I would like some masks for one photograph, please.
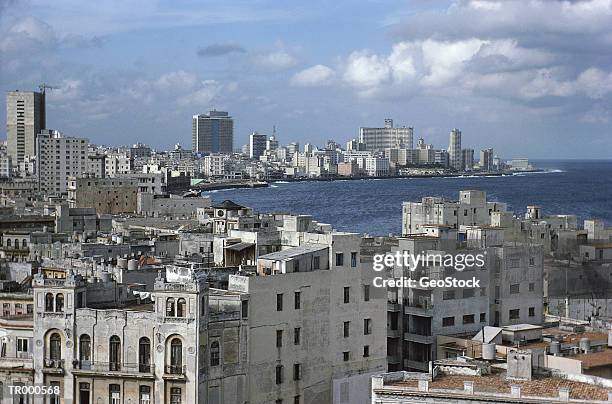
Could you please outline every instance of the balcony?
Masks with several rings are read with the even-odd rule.
[[[387,311],[390,312],[400,312],[401,310],[401,306],[400,304],[396,302],[392,302],[388,301],[387,304]]]
[[[179,380],[185,380],[186,376],[186,365],[165,365],[164,379]]]
[[[44,368],[43,367],[43,372],[48,373],[58,374],[62,374],[64,373],[64,369],[65,361],[62,359],[45,359],[43,364]]]
[[[407,332],[405,333],[404,334],[404,340],[418,343],[423,344],[434,344],[435,342],[436,337],[434,336],[430,336],[413,333]]]
[[[106,362],[81,360],[74,362],[73,369],[73,374],[84,375],[105,374],[109,375],[136,378],[154,378],[154,365],[148,364],[128,363]]]
[[[400,338],[401,336],[401,330],[397,329],[394,330],[389,328],[387,330],[387,337],[390,338]]]
[[[410,304],[404,306],[404,314],[409,315],[421,316],[426,317],[433,317],[433,305],[423,305],[414,303],[416,304]]]
[[[399,355],[389,355],[388,354],[387,359],[388,364],[400,364],[401,362]]]
[[[423,362],[412,360],[404,359],[404,368],[407,369],[415,369],[421,371],[429,371],[429,361]]]
[[[17,355],[9,357],[5,356],[0,357],[0,369],[9,369],[12,371],[20,370],[29,371],[33,370],[33,361],[32,354],[28,352],[17,352]]]

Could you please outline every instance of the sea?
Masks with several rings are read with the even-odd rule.
[[[599,218],[612,227],[612,160],[548,160],[531,162],[538,168],[545,171],[492,177],[473,176],[422,178],[405,178],[288,182],[276,182],[265,188],[219,190],[203,193],[218,202],[228,199],[262,213],[280,212],[312,215],[318,222],[331,224],[336,230],[378,235],[401,234],[402,201],[418,201],[427,196],[439,196],[457,201],[459,191],[471,189],[486,191],[488,201],[506,202],[510,211],[523,216],[528,205],[539,205],[545,214],[570,214],[578,216],[579,223],[588,218]]]

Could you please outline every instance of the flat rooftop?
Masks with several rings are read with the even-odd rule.
[[[268,260],[281,261],[288,260],[301,255],[319,251],[329,248],[327,245],[319,244],[306,244],[300,246],[294,247],[276,252],[264,255],[259,257],[259,259],[264,259]]]

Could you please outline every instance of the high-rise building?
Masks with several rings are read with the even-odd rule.
[[[384,128],[373,128],[361,127],[359,131],[359,143],[364,143],[367,151],[382,151],[389,148],[400,148],[413,149],[413,127],[393,127],[393,119],[386,118],[384,122]]]
[[[33,157],[36,152],[36,136],[46,127],[45,116],[45,98],[44,93],[23,91],[12,91],[7,93],[6,108],[7,106],[7,148],[8,154],[11,158],[12,164],[17,165],[21,162],[28,156]]]
[[[452,129],[450,133],[450,137],[448,150],[450,167],[456,170],[461,171],[463,168],[463,164],[461,142],[461,131],[457,129]]]
[[[233,120],[227,112],[212,110],[207,114],[193,115],[192,138],[194,153],[233,153]]]
[[[263,155],[266,149],[267,135],[258,133],[253,131],[249,138],[249,157],[255,159],[259,159],[259,157]]]
[[[480,151],[480,169],[484,171],[492,171],[493,169],[493,158],[494,156],[492,147],[488,149],[484,149]]]
[[[466,171],[470,171],[473,169],[474,163],[474,150],[472,149],[463,149],[462,152],[462,169]]]
[[[39,186],[39,190],[47,194],[51,194],[58,195],[67,193],[68,189],[69,177],[79,177],[86,173],[88,163],[87,156],[88,140],[83,138],[69,137],[64,136],[59,132],[55,130],[43,130],[37,137],[37,173]]]

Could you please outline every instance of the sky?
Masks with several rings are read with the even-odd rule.
[[[428,0],[313,0],[307,1],[108,0],[95,2],[78,0],[0,0],[0,90],[34,90],[42,82],[59,87],[47,95],[47,126],[73,136],[85,137],[95,144],[123,145],[141,142],[165,150],[178,144],[191,148],[191,116],[211,109],[226,110],[235,118],[235,148],[247,142],[250,132],[271,133],[274,125],[281,144],[296,141],[321,145],[329,139],[343,143],[357,136],[359,126],[381,126],[385,117],[393,118],[397,126],[414,126],[415,140],[421,137],[438,148],[447,148],[450,129],[462,129],[464,146],[478,150],[491,146],[502,158],[612,158],[612,0],[548,1]],[[6,122],[6,110],[1,108],[0,121]]]

